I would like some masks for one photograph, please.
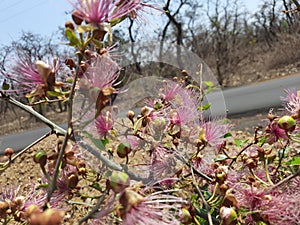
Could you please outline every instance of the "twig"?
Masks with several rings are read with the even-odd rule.
[[[298,176],[300,176],[300,168],[297,172],[283,179],[270,188],[270,191],[272,191],[285,183],[286,183],[292,179]]]
[[[274,174],[276,175],[278,172],[281,166],[282,161],[284,157],[286,148],[287,148],[290,143],[290,142],[289,138],[283,148],[282,154],[280,156],[279,161]]]
[[[103,194],[98,200],[94,208],[85,216],[81,219],[80,219],[78,223],[79,225],[85,222],[89,219],[92,218],[95,213],[97,213],[100,207],[104,200],[106,195],[108,194],[108,190],[106,190]]]
[[[72,112],[73,102],[77,80],[78,78],[80,69],[79,69],[82,58],[82,54],[80,52],[78,55],[78,62],[76,70],[76,74],[75,74],[71,90],[70,91],[69,99],[68,104],[69,104],[68,119],[68,128],[66,133],[65,131],[65,137],[61,148],[59,152],[59,153],[55,167],[54,174],[51,182],[49,188],[47,196],[47,201],[44,206],[44,208],[47,208],[53,193],[56,188],[56,184],[59,173],[60,168],[64,153],[68,142],[73,134],[72,123]]]
[[[182,156],[177,152],[176,153],[176,158],[177,158],[187,165],[187,166],[192,168],[194,173],[196,173],[196,174],[210,182],[214,181],[213,180],[213,179],[205,174],[198,170],[190,163]]]
[[[64,135],[66,134],[66,130],[65,130],[42,115],[34,110],[31,106],[26,105],[0,91],[1,98],[10,103],[16,106],[29,113],[44,123],[49,127],[58,135]]]
[[[193,184],[195,187],[197,191],[201,198],[207,212],[207,218],[209,225],[214,225],[211,214],[210,213],[210,207],[204,197],[201,191],[195,181],[195,178],[193,168],[191,168],[191,171],[193,180]]]
[[[112,161],[103,155],[101,153],[99,150],[95,149],[91,146],[86,143],[80,142],[77,143],[97,158],[109,168],[113,170],[119,171],[123,171],[126,173],[127,173],[131,180],[132,179],[138,181],[142,181],[143,183],[147,183],[151,180],[148,178],[144,178],[140,177],[132,172],[128,170],[127,166],[125,165],[120,165]]]

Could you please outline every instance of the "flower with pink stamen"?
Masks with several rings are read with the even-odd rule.
[[[85,20],[88,23],[93,24],[97,26],[103,25],[104,23],[108,23],[118,19],[122,19],[128,16],[135,18],[140,11],[144,11],[144,7],[155,8],[150,5],[139,0],[122,0],[118,1],[112,0],[77,0],[76,2],[69,0],[73,6],[81,20]]]

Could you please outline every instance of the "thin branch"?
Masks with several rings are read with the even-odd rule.
[[[70,94],[68,104],[69,104],[68,119],[68,128],[66,134],[65,132],[65,137],[61,148],[59,152],[59,153],[55,167],[54,174],[51,182],[49,188],[47,196],[47,202],[46,202],[44,207],[47,208],[49,203],[51,199],[51,197],[56,188],[56,184],[59,173],[60,168],[64,153],[68,142],[73,134],[72,123],[72,118],[73,108],[72,110],[73,105],[73,101],[75,93],[75,89],[80,69],[79,70],[80,63],[82,59],[82,55],[80,52],[78,55],[78,62],[76,70],[76,74],[75,74],[71,90],[70,89]]]
[[[297,172],[283,179],[279,182],[275,184],[275,185],[270,188],[270,191],[272,191],[282,185],[286,183],[292,179],[298,176],[300,176],[300,168]]]
[[[49,127],[53,130],[55,134],[60,135],[65,135],[66,133],[66,131],[65,130],[42,115],[34,110],[31,106],[26,105],[11,97],[0,91],[0,97],[4,100],[16,106],[29,113],[38,119]]]
[[[106,190],[103,194],[98,200],[94,208],[85,216],[81,219],[80,219],[78,223],[79,225],[85,222],[93,217],[98,211],[105,198],[105,197],[108,193],[110,191]]]

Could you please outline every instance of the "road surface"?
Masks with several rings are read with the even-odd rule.
[[[225,116],[227,110],[229,117],[233,115],[246,113],[274,107],[278,107],[282,105],[280,97],[285,95],[284,90],[293,88],[300,89],[300,74],[282,78],[276,79],[246,86],[229,89],[209,94],[207,97],[206,101],[212,104],[209,114],[212,116]],[[5,148],[10,147],[18,151],[22,149],[51,130],[47,128],[31,131],[18,134],[3,136],[0,137],[0,154],[3,153]]]

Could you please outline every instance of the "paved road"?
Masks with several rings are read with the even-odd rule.
[[[227,90],[223,90],[223,94],[225,101],[226,108],[228,111],[228,115],[242,114],[251,111],[259,110],[264,109],[268,109],[274,107],[278,107],[282,106],[281,96],[285,96],[284,90],[294,88],[297,90],[300,89],[300,74],[278,79],[276,79],[247,86],[232,88]],[[211,114],[215,116],[219,116],[224,114],[224,104],[218,93],[217,94],[213,93],[208,97],[208,101],[214,105]]]
[[[284,90],[292,88],[300,88],[300,74],[298,75],[290,76],[288,77],[255,84],[247,86],[229,89],[222,92],[217,92],[209,94],[206,100],[213,105],[212,106],[209,114],[213,116],[223,116],[228,109],[228,116],[246,113],[252,111],[264,109],[281,106],[280,97],[285,95]],[[18,151],[25,147],[49,131],[50,130],[47,128],[13,135],[3,136],[0,137],[0,155],[6,147],[11,147]]]

